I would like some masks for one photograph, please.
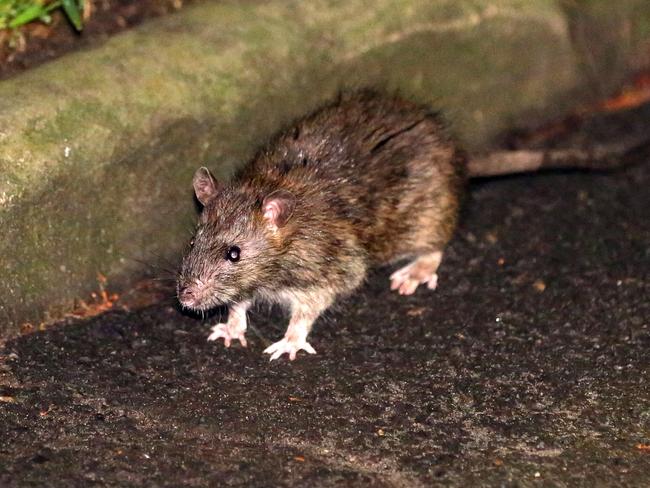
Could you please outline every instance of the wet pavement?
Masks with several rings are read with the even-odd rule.
[[[614,174],[567,172],[520,176],[472,183],[460,230],[451,244],[441,268],[438,291],[419,290],[414,296],[402,297],[388,291],[390,269],[375,270],[364,287],[317,322],[310,341],[319,354],[270,363],[261,350],[282,336],[288,318],[279,310],[257,307],[250,316],[249,348],[206,342],[211,321],[185,317],[167,303],[134,312],[110,312],[88,320],[69,320],[38,333],[22,336],[7,343],[0,364],[0,486],[360,486],[383,487],[460,486],[650,486],[650,154],[636,154],[638,165]]]

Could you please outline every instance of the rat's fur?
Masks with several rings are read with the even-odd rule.
[[[369,90],[343,95],[333,103],[300,120],[281,133],[246,166],[228,185],[217,184],[206,169],[198,170],[194,187],[204,206],[193,246],[184,258],[178,286],[180,300],[187,307],[204,310],[219,304],[247,304],[255,298],[288,303],[292,309],[292,324],[301,322],[300,340],[304,342],[312,321],[340,295],[350,293],[362,283],[370,266],[403,258],[441,253],[455,229],[465,175],[465,158],[447,134],[437,116],[426,109],[396,97],[384,97]],[[293,198],[291,211],[286,220],[275,226],[266,215],[265,198],[281,189]],[[225,328],[217,335],[226,339],[242,337],[245,325],[245,321]],[[234,245],[241,247],[241,260],[234,263],[224,259],[228,248]],[[430,279],[436,270],[426,266],[424,278]]]

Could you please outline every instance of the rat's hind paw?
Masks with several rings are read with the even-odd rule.
[[[273,344],[264,350],[264,353],[271,354],[270,361],[277,359],[283,354],[289,354],[289,359],[293,361],[296,357],[298,351],[303,350],[310,354],[316,354],[316,352],[310,344],[306,340],[298,341],[294,341],[288,340],[286,337],[281,340]]]
[[[434,274],[423,281],[413,278],[408,274],[398,274],[403,272],[402,269],[391,275],[391,290],[398,290],[398,293],[402,295],[409,295],[414,293],[420,283],[427,283],[428,289],[434,289],[437,287],[438,275]]]
[[[434,289],[437,287],[438,277],[436,273],[438,267],[442,256],[441,252],[436,252],[428,255],[421,256],[413,262],[395,272],[390,276],[391,284],[391,290],[397,290],[402,295],[409,295],[414,293],[419,284],[426,283],[429,289]]]
[[[212,332],[207,339],[209,341],[214,341],[220,338],[224,338],[224,343],[225,347],[230,347],[232,339],[238,339],[243,347],[247,347],[247,342],[244,335],[246,330],[234,327],[227,323],[220,323],[211,328]]]

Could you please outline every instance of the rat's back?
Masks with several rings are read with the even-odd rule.
[[[359,240],[373,261],[385,262],[409,255],[418,255],[432,248],[443,248],[455,228],[459,199],[463,185],[465,160],[460,154],[435,113],[398,97],[381,95],[372,91],[365,90],[343,94],[332,103],[303,118],[277,136],[246,170],[244,178],[270,178],[308,198],[310,206],[315,199],[325,202],[335,218],[344,218],[350,221]]]

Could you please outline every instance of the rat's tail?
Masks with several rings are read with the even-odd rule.
[[[584,148],[498,151],[486,154],[470,157],[468,163],[468,177],[485,177],[535,171],[546,169],[563,169],[561,168],[600,170],[612,170],[625,166],[626,162],[624,156],[628,153],[647,144],[650,140],[650,135],[639,135],[610,143]]]

